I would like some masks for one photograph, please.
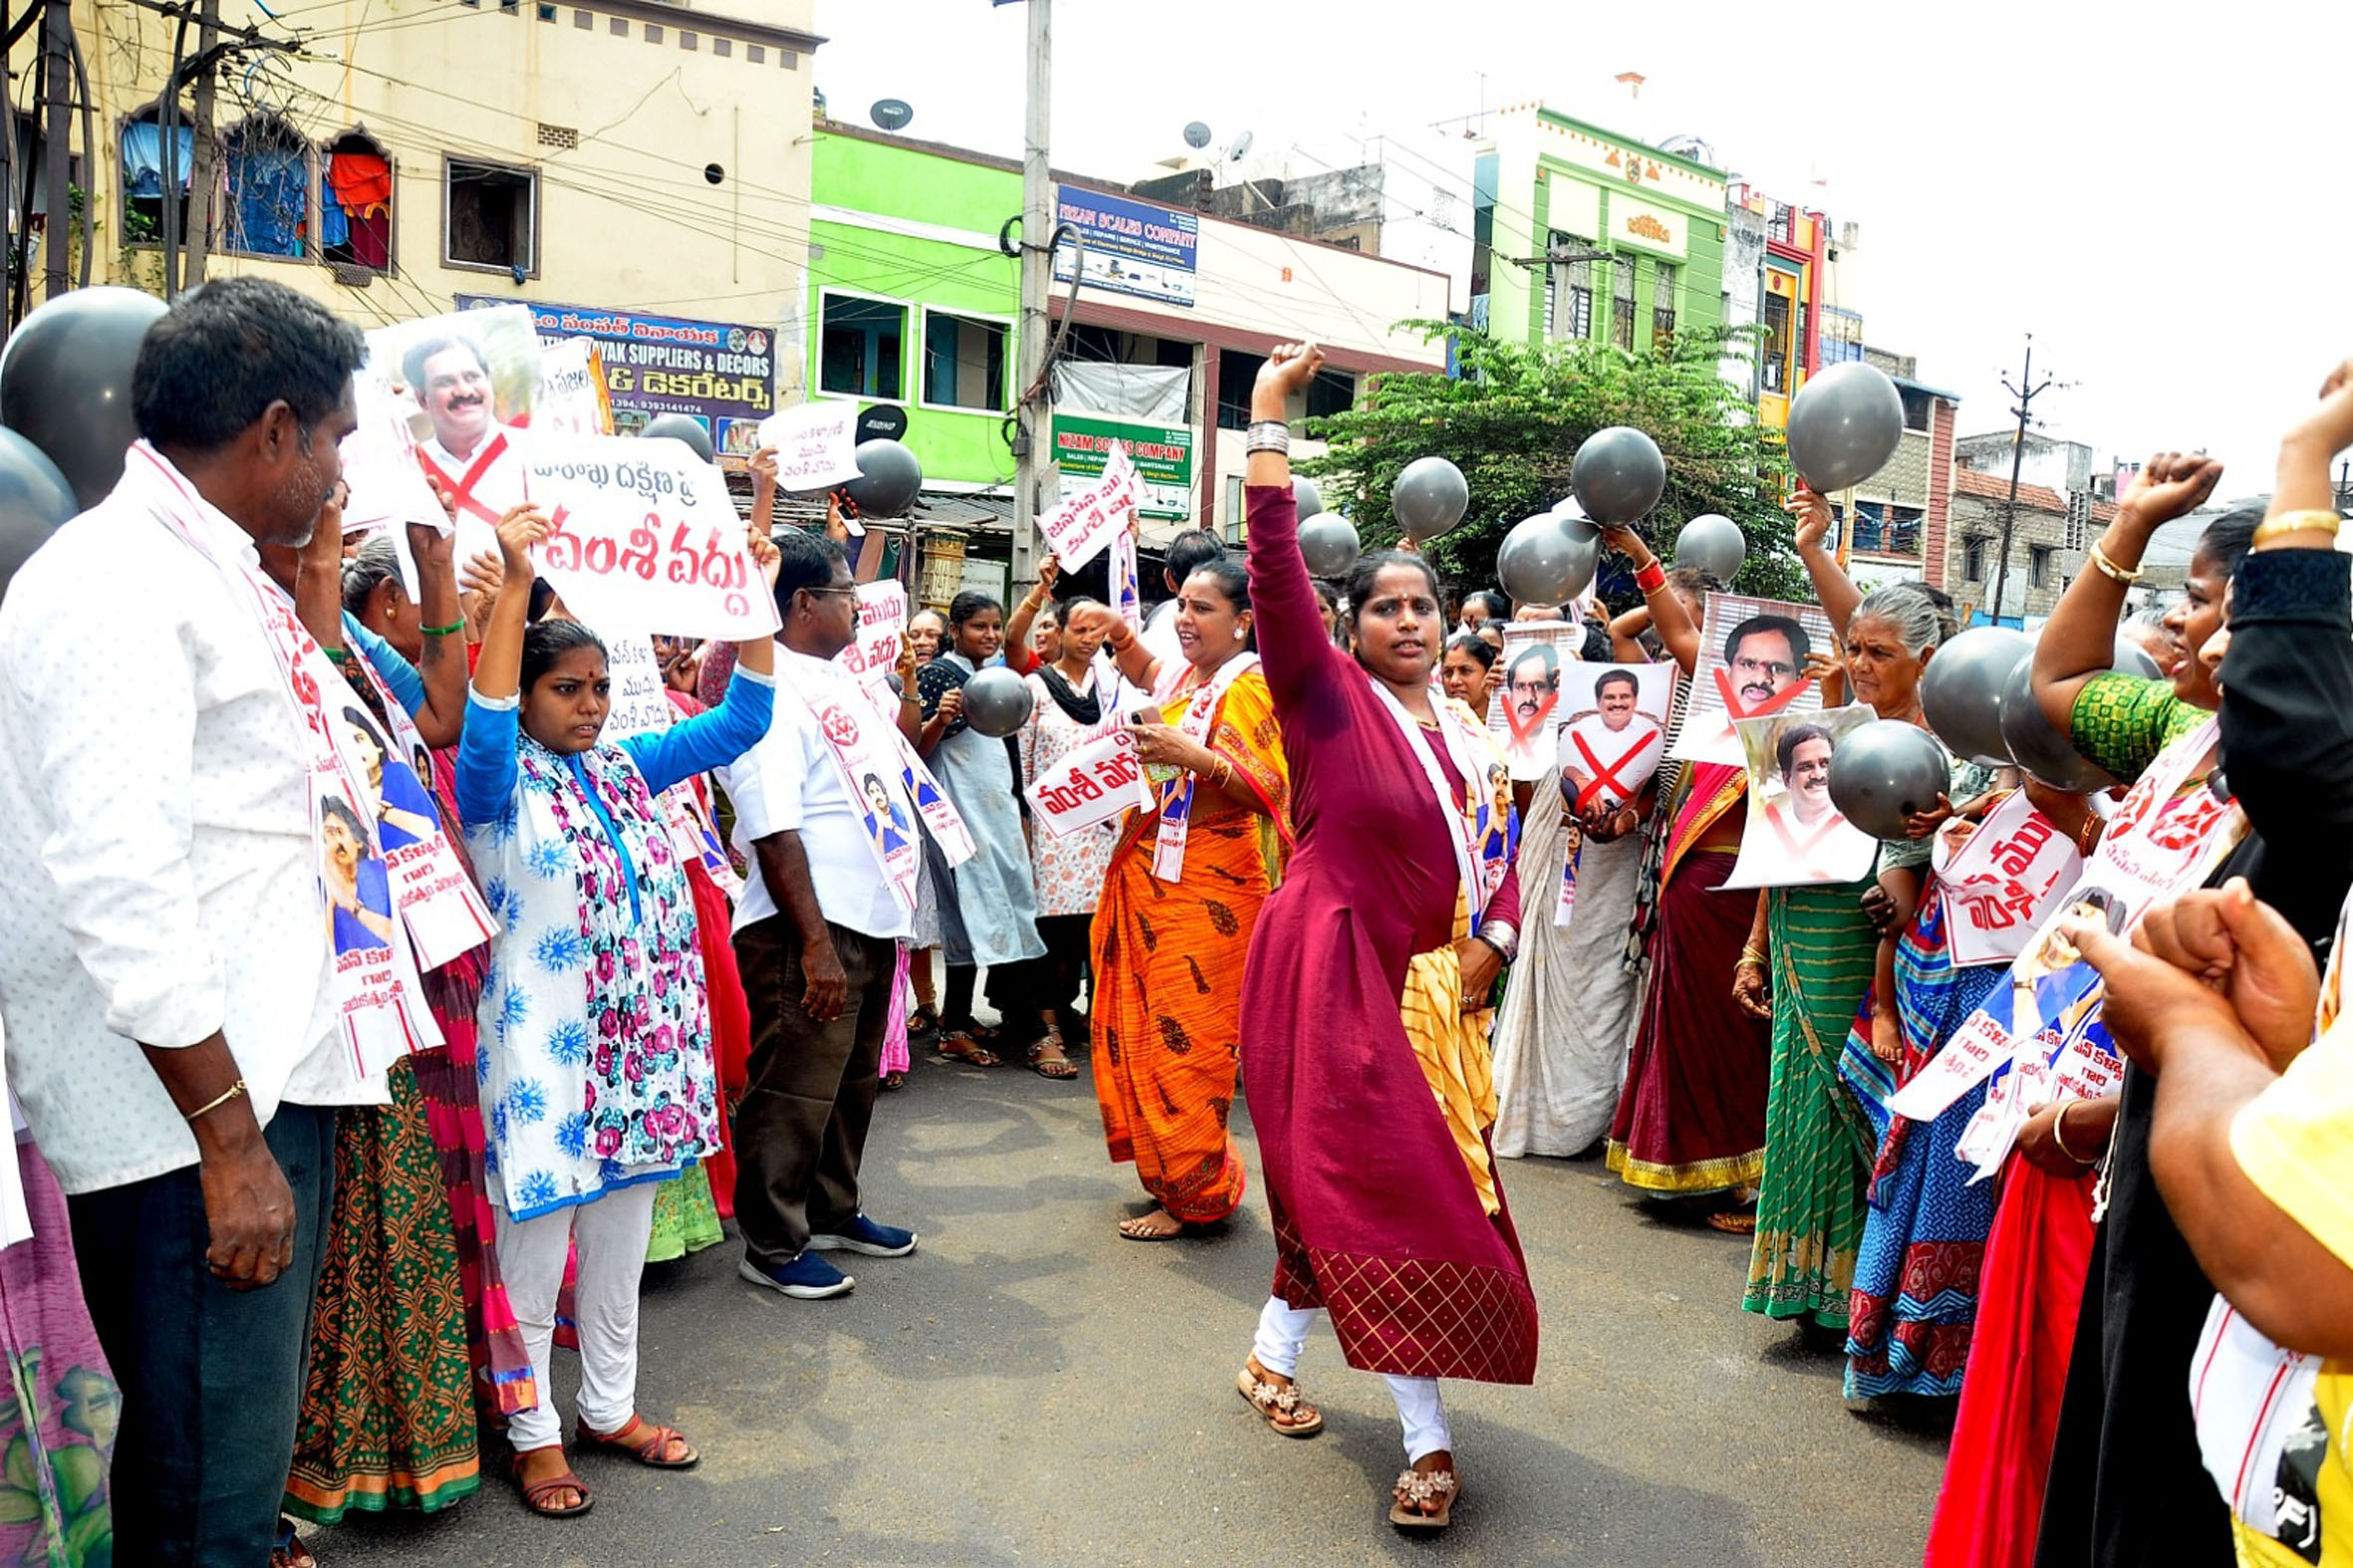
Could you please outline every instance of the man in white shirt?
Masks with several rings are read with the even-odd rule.
[[[430,420],[434,437],[417,448],[431,482],[454,502],[461,557],[496,546],[494,531],[501,516],[524,500],[523,457],[513,446],[514,431],[496,421],[493,377],[480,347],[468,338],[450,334],[430,337],[406,350],[401,367],[410,392]]]
[[[795,1298],[845,1295],[856,1283],[819,1254],[828,1250],[901,1257],[915,1250],[915,1233],[873,1221],[859,1207],[858,1173],[878,1091],[882,1045],[889,1022],[900,939],[912,933],[912,880],[903,887],[893,870],[912,877],[922,859],[890,720],[836,659],[858,634],[857,588],[840,546],[791,528],[779,535],[777,708],[769,733],[725,772],[725,786],[736,811],[734,841],[753,866],[735,915],[734,944],[753,1022],[747,1090],[735,1114],[736,1215],[745,1243],[742,1277]]]
[[[132,380],[133,415],[145,441],[113,497],[63,527],[17,574],[0,612],[0,905],[10,912],[0,968],[11,1075],[37,1139],[67,1191],[86,1299],[123,1394],[112,1479],[116,1560],[143,1564],[264,1563],[270,1554],[300,1405],[310,1310],[331,1207],[336,1104],[382,1100],[353,1073],[338,1025],[306,737],[276,645],[234,563],[257,560],[256,544],[304,546],[339,475],[338,442],[355,424],[350,378],[365,354],[359,333],[292,289],[256,278],[226,278],[188,294],[145,335]],[[158,506],[156,484],[186,499],[176,526]]]

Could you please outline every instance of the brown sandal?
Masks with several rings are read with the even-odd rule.
[[[646,1422],[643,1417],[634,1417],[631,1425],[614,1434],[599,1433],[582,1423],[577,1430],[578,1441],[585,1446],[600,1446],[628,1454],[647,1466],[663,1469],[687,1469],[699,1464],[699,1456],[679,1432],[669,1427]],[[674,1459],[666,1456],[672,1441],[686,1445],[686,1456]],[[648,1434],[640,1440],[631,1440],[631,1433]]]
[[[1403,1529],[1436,1533],[1449,1526],[1451,1508],[1460,1495],[1459,1475],[1452,1469],[1426,1471],[1410,1468],[1402,1472],[1393,1490],[1393,1503],[1388,1515],[1390,1523]],[[1432,1511],[1417,1511],[1417,1506],[1434,1504]]]
[[[1756,1230],[1757,1220],[1756,1212],[1752,1209],[1729,1208],[1716,1211],[1705,1216],[1703,1222],[1711,1228],[1725,1234],[1737,1236],[1752,1236]]]
[[[1302,1438],[1313,1437],[1323,1430],[1324,1421],[1319,1409],[1301,1400],[1295,1380],[1284,1386],[1275,1385],[1255,1373],[1247,1361],[1237,1376],[1237,1390],[1279,1436]]]
[[[514,1455],[513,1474],[526,1507],[543,1517],[558,1518],[574,1517],[586,1514],[594,1506],[594,1498],[587,1484],[568,1466],[559,1474],[537,1481],[528,1481],[523,1478],[522,1461],[527,1453],[545,1449],[517,1450]],[[570,1507],[552,1506],[547,1500],[557,1492],[568,1489],[576,1492],[580,1500]]]

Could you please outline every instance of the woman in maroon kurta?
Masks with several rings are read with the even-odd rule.
[[[1264,673],[1283,727],[1297,845],[1283,884],[1266,902],[1250,951],[1241,1013],[1242,1080],[1260,1149],[1278,1247],[1277,1275],[1243,1387],[1280,1433],[1305,1436],[1322,1425],[1290,1385],[1308,1312],[1327,1309],[1350,1366],[1388,1375],[1406,1422],[1409,1460],[1391,1517],[1403,1525],[1442,1524],[1457,1487],[1436,1381],[1442,1376],[1524,1384],[1533,1380],[1538,1318],[1519,1243],[1499,1191],[1490,1215],[1400,1017],[1410,960],[1451,945],[1461,960],[1463,996],[1482,999],[1517,938],[1517,881],[1470,891],[1476,934],[1456,940],[1465,895],[1462,773],[1439,734],[1430,674],[1445,631],[1434,575],[1420,557],[1389,552],[1360,561],[1348,595],[1356,658],[1330,643],[1300,550],[1287,458],[1254,423],[1248,469],[1248,561]],[[1271,356],[1253,392],[1253,420],[1280,421],[1286,398],[1313,378],[1321,353],[1284,347]],[[1442,811],[1434,776],[1451,796]]]

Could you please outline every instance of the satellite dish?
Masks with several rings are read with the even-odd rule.
[[[1228,150],[1228,155],[1231,160],[1238,161],[1248,152],[1254,141],[1253,131],[1245,131],[1237,137]]]
[[[905,128],[911,123],[914,113],[912,106],[901,100],[890,98],[876,102],[870,109],[870,119],[878,128],[888,131],[897,131]]]
[[[1183,128],[1182,136],[1185,143],[1196,150],[1207,146],[1211,138],[1211,131],[1207,125],[1197,120],[1189,123]]]

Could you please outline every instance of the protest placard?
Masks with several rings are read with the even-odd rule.
[[[1954,964],[1961,966],[2009,961],[2020,954],[2053,898],[2063,896],[2081,876],[2083,860],[2070,839],[2036,809],[2022,789],[2003,801],[1980,825],[1949,824],[1938,845],[1940,856],[1957,837],[1961,845],[1937,871]]]
[[[602,435],[614,433],[610,396],[596,340],[583,337],[564,339],[543,345],[541,384],[531,411],[531,429],[542,434]]]
[[[839,660],[862,684],[881,684],[893,673],[901,656],[908,614],[908,599],[904,586],[895,579],[884,579],[862,585],[858,591],[858,632],[852,644],[839,656]]]
[[[1117,729],[1067,754],[1059,765],[1040,775],[1024,792],[1032,807],[1032,819],[1056,839],[1109,821],[1129,809],[1150,809],[1154,801],[1130,730]]]
[[[1804,673],[1812,652],[1833,652],[1837,643],[1826,616],[1818,607],[1721,594],[1707,595],[1699,666],[1691,690],[1687,715],[1669,755],[1689,761],[1743,765],[1746,760],[1733,724],[1738,719],[1819,710],[1824,700],[1816,682]]]
[[[1509,622],[1503,630],[1504,648],[1496,665],[1500,677],[1492,681],[1487,723],[1502,744],[1512,779],[1524,782],[1541,779],[1558,759],[1556,737],[1565,716],[1560,705],[1561,669],[1580,659],[1585,628],[1560,621]]]
[[[1856,729],[1877,719],[1867,705],[1855,704],[1837,709],[1740,719],[1734,725],[1748,776],[1747,810],[1736,867],[1721,886],[1727,890],[1855,882],[1872,871],[1879,842],[1845,820],[1830,798],[1829,779],[1836,748]]]
[[[541,349],[529,310],[514,306],[429,317],[378,329],[367,334],[368,358],[359,373],[360,383],[385,397],[403,391],[408,397],[415,460],[430,481],[451,497],[456,509],[459,559],[497,548],[494,531],[503,514],[526,499],[519,441],[537,406],[543,376]]]
[[[806,403],[780,410],[759,422],[759,445],[776,450],[779,488],[788,492],[825,491],[859,478],[861,471],[855,458],[855,430],[859,409],[853,401],[827,401]]]
[[[1065,573],[1083,569],[1130,525],[1130,518],[1142,496],[1134,467],[1123,447],[1112,450],[1101,479],[1061,505],[1039,516],[1037,522]]]
[[[526,449],[525,478],[529,496],[555,526],[533,551],[535,560],[573,615],[603,631],[744,639],[772,636],[780,621],[721,473],[678,441],[567,436],[535,438]]]

